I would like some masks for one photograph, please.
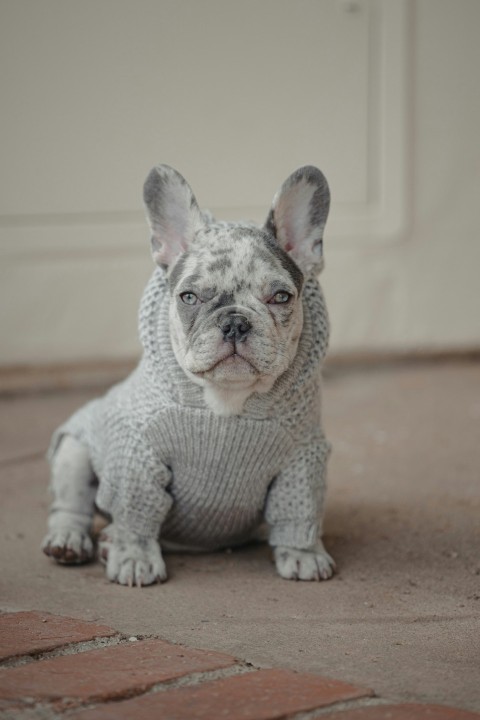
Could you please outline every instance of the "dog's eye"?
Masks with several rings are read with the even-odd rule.
[[[192,292],[185,292],[180,294],[180,297],[183,302],[188,305],[195,305],[198,301],[198,299],[196,295]]]
[[[285,291],[280,291],[275,294],[270,301],[271,304],[284,304],[288,302],[292,296],[291,295],[291,294]]]

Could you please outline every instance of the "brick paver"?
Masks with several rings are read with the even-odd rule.
[[[229,720],[270,720],[287,717],[291,714],[327,706],[337,702],[368,696],[372,694],[370,690],[309,674],[298,674],[289,670],[275,669],[252,672],[198,685],[164,691],[120,703],[111,704],[75,714],[70,720],[124,720],[134,718],[138,720],[151,720],[161,718],[172,720],[210,720],[225,717]]]
[[[479,720],[480,716],[479,714],[459,709],[442,706],[411,704],[403,704],[399,705],[379,705],[381,706],[354,709],[323,715],[321,720]]]
[[[26,697],[42,700],[76,699],[82,701],[98,701],[130,696],[147,690],[156,683],[174,679],[195,672],[224,668],[235,664],[235,659],[225,654],[180,647],[157,639],[151,639],[42,660],[17,667],[0,670],[0,698],[6,699]]]
[[[382,704],[359,707],[355,701],[366,699],[374,694],[368,689],[310,674],[278,669],[250,671],[215,680],[198,677],[196,683],[189,677],[188,684],[175,688],[164,687],[146,694],[154,685],[196,673],[235,667],[237,660],[226,654],[182,647],[157,639],[115,644],[101,648],[36,660],[14,667],[0,667],[0,711],[21,713],[22,698],[42,703],[53,702],[57,712],[86,703],[98,703],[97,707],[67,715],[69,720],[151,720],[161,718],[172,720],[211,720],[227,716],[231,720],[272,720],[289,717],[310,710],[332,707],[322,718],[326,720],[480,720],[480,714],[444,706],[412,704]],[[93,623],[36,612],[20,612],[0,615],[0,659],[36,654],[63,646],[118,634],[111,628]],[[335,711],[336,703],[352,700],[357,707]]]
[[[23,655],[49,651],[73,643],[92,640],[98,637],[114,636],[118,632],[109,627],[66,617],[58,616],[40,612],[17,612],[0,615],[0,661]]]

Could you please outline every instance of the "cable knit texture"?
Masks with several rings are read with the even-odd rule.
[[[209,550],[245,542],[265,517],[270,526],[270,544],[300,548],[311,548],[319,534],[329,445],[321,429],[320,406],[320,365],[327,349],[329,325],[323,294],[316,279],[310,278],[304,288],[304,327],[295,361],[267,394],[253,394],[247,401],[242,416],[217,416],[205,405],[202,388],[190,381],[176,361],[171,345],[168,328],[169,291],[163,270],[156,269],[144,293],[140,307],[139,324],[144,353],[136,370],[123,382],[115,386],[103,397],[92,401],[79,410],[54,433],[49,453],[52,460],[63,434],[70,434],[87,447],[99,487],[96,501],[99,508],[112,516],[116,524],[145,537],[156,537]]]

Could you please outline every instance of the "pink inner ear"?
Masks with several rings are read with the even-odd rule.
[[[294,247],[292,243],[291,242],[287,242],[284,249],[285,249],[286,252],[290,252],[293,248]]]
[[[187,245],[185,239],[180,233],[176,232],[172,225],[164,228],[161,239],[157,238],[158,245],[153,252],[153,256],[156,263],[169,266],[182,254],[185,252]]]

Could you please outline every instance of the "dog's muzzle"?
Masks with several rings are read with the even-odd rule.
[[[217,323],[225,341],[236,342],[244,342],[252,327],[251,323],[249,321],[244,315],[229,310],[227,313],[222,313],[219,317]]]

